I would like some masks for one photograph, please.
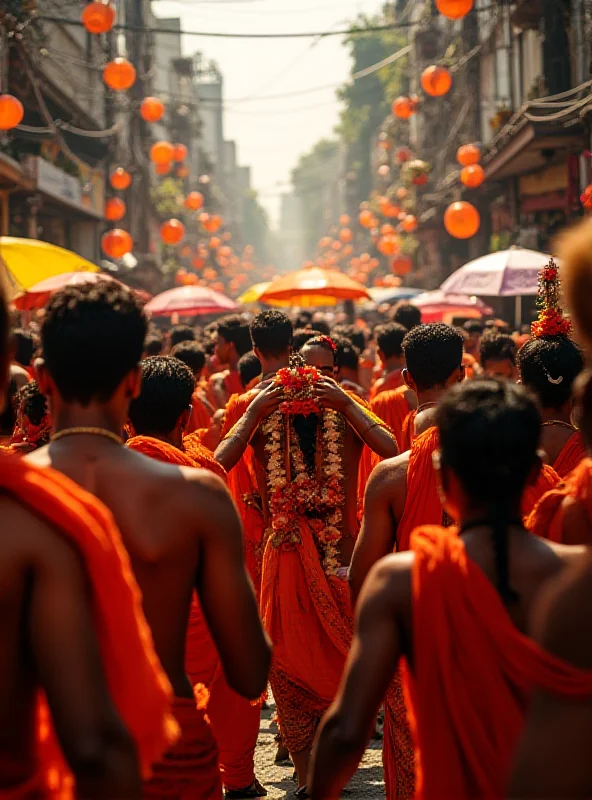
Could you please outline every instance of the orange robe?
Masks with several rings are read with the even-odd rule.
[[[405,385],[402,374],[402,369],[398,369],[389,372],[385,375],[377,380],[372,387],[370,393],[370,399],[373,400],[382,392],[395,390]]]
[[[219,751],[220,771],[225,788],[238,790],[249,786],[254,780],[254,755],[259,729],[260,709],[228,687],[214,642],[211,636],[196,594],[194,594],[187,633],[185,662],[187,673],[198,692],[200,686],[206,686],[209,693],[207,712],[218,751],[215,756],[207,758],[201,768],[218,769],[217,755]],[[224,469],[192,434],[183,441],[187,452],[182,452],[173,446],[152,437],[140,436],[129,439],[127,446],[157,460],[180,465],[208,469],[226,480],[227,476]]]
[[[212,416],[211,412],[202,399],[201,395],[202,391],[199,387],[194,392],[192,398],[192,410],[188,426],[185,433],[190,434],[199,429],[207,429],[210,427]]]
[[[564,479],[586,456],[586,450],[584,444],[582,435],[580,431],[576,431],[569,439],[556,459],[553,466],[560,478]]]
[[[417,416],[417,410],[415,409],[408,413],[403,422],[401,432],[400,447],[402,453],[410,449],[415,437],[414,429],[416,416]]]
[[[533,510],[526,521],[526,527],[533,533],[541,537],[557,543],[563,543],[563,501],[569,498],[573,498],[585,512],[592,526],[592,459],[586,457],[579,464],[567,477],[565,481],[546,493]]]
[[[386,423],[393,432],[399,445],[400,452],[405,452],[405,448],[402,447],[402,436],[403,424],[405,419],[411,410],[407,401],[406,394],[409,390],[406,386],[402,386],[397,389],[381,392],[370,403],[371,410]]]
[[[416,745],[418,749],[417,800],[500,798],[505,796],[512,761],[524,723],[531,693],[536,688],[569,697],[575,702],[592,694],[592,673],[579,670],[544,651],[515,628],[496,590],[477,565],[467,557],[463,541],[453,531],[432,527],[415,531],[411,543],[415,556],[412,581],[413,605],[413,675],[407,674],[409,697],[415,720]]]
[[[231,397],[235,394],[241,395],[244,390],[238,371],[229,369],[215,374],[211,376],[208,382],[207,397],[209,401],[215,408],[219,408],[219,401],[214,390],[214,384],[218,383],[221,376],[224,376],[222,380],[223,387],[226,395],[226,400],[225,405],[227,405]]]
[[[546,464],[543,464],[540,472],[535,482],[528,484],[525,488],[522,499],[522,514],[525,519],[528,518],[537,504],[546,493],[556,488],[561,482],[560,478],[553,468]]]
[[[79,552],[87,574],[92,600],[93,620],[110,694],[122,720],[133,737],[144,777],[148,777],[152,764],[178,736],[178,728],[170,712],[172,691],[153,648],[152,637],[142,611],[140,594],[118,530],[110,513],[98,500],[63,475],[53,470],[41,470],[17,458],[0,457],[0,488],[49,524]],[[45,795],[44,788],[56,791],[63,800],[74,798],[74,782],[63,758],[51,724],[50,713],[44,697],[40,692],[37,711],[39,723],[36,733],[38,750],[37,773],[21,791],[16,787],[10,795],[11,799],[53,796],[52,791]],[[33,784],[40,792],[39,796],[31,792]]]

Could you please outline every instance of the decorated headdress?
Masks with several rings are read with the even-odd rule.
[[[537,305],[539,309],[538,319],[531,326],[532,335],[536,338],[566,337],[570,335],[572,328],[570,320],[566,318],[560,305],[560,280],[558,274],[558,267],[552,257],[547,265],[540,271],[538,279],[538,292]]]

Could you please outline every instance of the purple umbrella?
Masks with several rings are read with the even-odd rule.
[[[549,263],[550,256],[542,253],[517,247],[506,250],[488,254],[468,263],[449,276],[440,287],[446,294],[459,294],[483,296],[513,296],[536,295],[538,291],[538,272]]]

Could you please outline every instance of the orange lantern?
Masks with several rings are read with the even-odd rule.
[[[232,235],[231,232],[227,231],[223,233],[222,237],[223,241],[228,242],[232,239]]]
[[[8,94],[0,95],[0,130],[9,130],[19,125],[23,118],[24,114],[24,108],[21,102],[15,96]]]
[[[179,178],[183,179],[187,178],[190,174],[190,170],[186,165],[185,167],[184,165],[177,168],[177,172],[176,173]]]
[[[461,182],[468,188],[477,188],[485,181],[485,173],[482,167],[478,164],[474,164],[463,168],[460,175]]]
[[[216,279],[217,275],[217,273],[213,268],[209,267],[203,271],[203,276],[207,281],[211,281]]]
[[[204,200],[203,196],[200,192],[192,191],[187,196],[184,203],[185,207],[190,210],[197,211],[203,206]]]
[[[391,224],[387,223],[383,225],[382,225],[380,229],[380,235],[385,236],[396,233],[394,228]]]
[[[476,144],[468,144],[460,147],[457,151],[457,162],[463,166],[471,166],[479,163],[481,156],[481,150]]]
[[[444,217],[444,225],[449,234],[455,238],[462,239],[467,239],[472,237],[478,232],[480,225],[480,215],[476,208],[471,204],[465,201],[460,201],[452,204],[447,208]]]
[[[473,7],[474,0],[436,0],[436,6],[438,11],[444,16],[450,19],[455,20],[463,18],[470,12]]]
[[[386,256],[393,255],[398,252],[399,248],[399,242],[397,237],[391,234],[383,237],[379,240],[377,245],[378,249],[382,254]]]
[[[374,216],[370,210],[363,210],[359,216],[359,221],[362,226],[366,228],[372,228],[374,221]]]
[[[343,228],[339,234],[341,242],[348,243],[352,241],[353,235],[352,231],[348,228]]]
[[[325,236],[326,237],[322,237],[319,241],[319,244],[320,248],[324,249],[328,248],[332,245],[332,241],[331,237]]]
[[[378,172],[379,176],[383,177],[387,177],[389,175],[390,169],[388,165],[384,164],[380,166],[379,165]]]
[[[184,281],[184,285],[196,285],[198,282],[198,276],[192,273],[190,273],[185,276]]]
[[[339,221],[341,226],[343,227],[347,227],[349,225],[351,221],[350,217],[346,214],[342,214],[340,217]]]
[[[406,218],[407,214],[405,211],[401,211],[398,215],[397,219],[398,219],[399,222],[401,222]]]
[[[121,167],[117,167],[111,175],[110,180],[111,185],[114,189],[124,191],[131,185],[132,179],[130,174],[126,170]]]
[[[124,201],[119,198],[115,197],[109,199],[105,204],[105,208],[104,215],[107,220],[112,221],[119,221],[126,215],[126,205]]]
[[[379,266],[380,262],[377,258],[371,258],[369,262],[368,263],[369,270],[371,271],[375,269]]]
[[[175,283],[179,285],[182,285],[187,274],[187,271],[183,268],[179,268],[181,269],[178,269],[175,275]]]
[[[173,147],[173,154],[172,159],[176,162],[182,162],[186,160],[188,153],[187,147],[183,144],[177,142]]]
[[[233,253],[232,248],[228,246],[221,246],[218,251],[218,254],[221,258],[230,259]]]
[[[182,249],[180,255],[184,258],[188,258],[191,254],[191,248],[187,245],[185,245]]]
[[[404,231],[410,233],[416,230],[418,226],[417,220],[414,215],[406,215],[402,222],[402,226]]]
[[[102,250],[109,258],[118,259],[131,251],[133,247],[133,241],[131,235],[125,230],[115,228],[108,231],[102,236],[101,242]]]
[[[400,187],[396,190],[396,194],[397,198],[402,200],[406,198],[408,194],[408,189],[405,187]]]
[[[410,257],[402,255],[399,255],[392,259],[391,264],[391,268],[393,272],[397,275],[406,275],[411,271],[412,267],[412,261]]]
[[[170,161],[166,163],[156,164],[155,169],[156,174],[160,176],[164,176],[170,173],[171,169]]]
[[[140,114],[143,120],[148,123],[154,123],[159,121],[163,116],[165,108],[163,103],[159,98],[153,97],[147,97],[142,100],[140,107]]]
[[[221,243],[221,241],[219,237],[212,237],[209,242],[209,246],[211,250],[216,250],[220,247]]]
[[[353,252],[353,246],[350,244],[348,244],[344,246],[343,251],[343,255],[346,256],[350,256]]]
[[[452,77],[450,71],[444,67],[433,65],[424,70],[421,76],[421,85],[424,91],[429,95],[435,97],[439,97],[448,93],[452,85]]]
[[[160,232],[161,238],[164,243],[168,245],[176,245],[182,240],[185,234],[185,227],[178,219],[169,219],[161,225]]]
[[[115,9],[108,3],[96,2],[92,2],[84,7],[81,18],[82,24],[89,33],[98,35],[109,31],[113,26],[115,19]]]
[[[219,230],[222,225],[222,216],[215,214],[210,217],[206,226],[206,228],[210,233],[214,233]]]
[[[342,248],[342,242],[337,240],[332,242],[332,249],[335,251],[340,251]]]
[[[392,111],[395,116],[401,119],[409,119],[415,112],[414,106],[409,97],[400,96],[392,103]]]
[[[153,163],[158,164],[170,164],[173,158],[173,154],[174,150],[172,145],[166,141],[159,141],[152,145],[150,152],[150,158]]]
[[[192,267],[198,270],[199,270],[203,269],[206,263],[206,260],[202,257],[198,255],[194,257],[191,263],[192,263]]]
[[[411,150],[407,147],[400,147],[396,154],[396,158],[399,163],[405,163],[411,159],[413,154]]]
[[[364,264],[370,262],[371,258],[369,254],[367,253],[362,253],[360,256],[360,263]]]
[[[118,57],[106,65],[103,72],[103,78],[106,85],[114,91],[124,91],[132,87],[136,79],[136,71],[133,65],[126,59],[122,57]]]
[[[210,216],[207,212],[203,212],[198,215],[198,220],[203,227],[205,227],[208,222],[210,218]]]

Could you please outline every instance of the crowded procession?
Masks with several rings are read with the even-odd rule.
[[[296,797],[317,800],[591,800],[592,649],[584,623],[592,609],[592,71],[592,6],[584,0],[485,2],[481,0],[400,0],[293,8],[290,0],[0,0],[0,721],[0,800],[229,800]],[[299,96],[318,91],[332,95],[321,113]]]

